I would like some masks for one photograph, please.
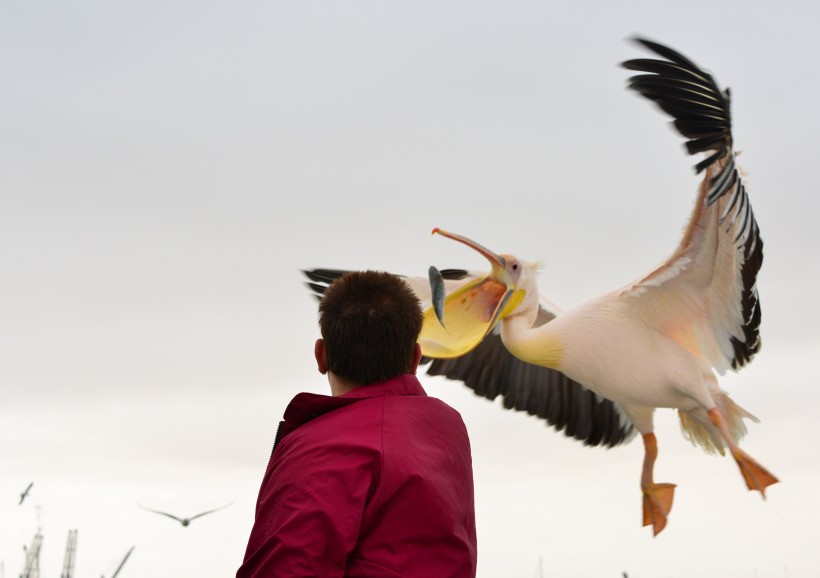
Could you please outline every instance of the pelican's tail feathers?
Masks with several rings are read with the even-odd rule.
[[[687,411],[679,410],[679,416],[681,429],[684,437],[695,445],[699,445],[706,453],[724,455],[725,442],[717,429],[712,423],[706,411],[701,408]],[[712,393],[717,408],[726,420],[731,434],[735,442],[739,442],[747,433],[747,429],[743,420],[748,419],[755,422],[760,421],[755,416],[735,403],[724,391]]]

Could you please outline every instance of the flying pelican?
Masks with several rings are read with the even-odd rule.
[[[208,514],[222,510],[230,506],[232,503],[226,505],[215,509],[209,510],[187,518],[180,518],[172,514],[156,510],[151,509],[138,504],[142,508],[148,511],[152,512],[169,517],[179,522],[183,527],[187,527],[194,520]]]
[[[17,505],[22,505],[24,501],[29,494],[34,482],[30,482],[26,488],[20,495],[19,504]]]
[[[460,287],[445,287],[448,294],[442,306],[428,308],[420,341],[425,356],[434,359],[427,373],[458,379],[490,399],[502,394],[507,407],[548,414],[575,403],[586,406],[584,412],[572,414],[563,426],[569,435],[594,443],[601,430],[615,434],[600,444],[613,445],[629,440],[635,428],[642,435],[645,453],[641,477],[643,525],[652,525],[654,536],[664,529],[673,500],[674,484],[654,482],[653,471],[658,452],[653,423],[655,407],[678,408],[683,434],[708,452],[723,454],[727,446],[750,490],[764,491],[778,479],[736,445],[746,431],[743,418],[757,420],[719,389],[716,375],[745,366],[759,350],[760,308],[755,280],[762,262],[762,240],[744,185],[735,164],[731,126],[729,91],[721,92],[711,75],[677,52],[652,41],[634,39],[663,59],[638,59],[625,62],[623,67],[643,73],[630,78],[629,87],[655,102],[674,119],[674,126],[686,139],[689,154],[706,152],[710,155],[696,165],[697,172],[706,171],[693,212],[680,245],[663,264],[632,283],[564,312],[544,304],[536,285],[537,266],[510,255],[499,255],[464,237],[435,228],[434,232],[466,244],[487,258],[492,268],[488,275],[465,274]],[[563,385],[554,374],[581,385],[575,396],[563,396]],[[436,290],[437,276],[429,275],[434,286],[419,295],[424,297]],[[548,373],[533,374],[533,365]],[[509,352],[520,362],[509,364]]]

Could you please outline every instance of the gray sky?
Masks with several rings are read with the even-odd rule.
[[[241,561],[275,427],[288,400],[298,391],[328,391],[311,358],[317,314],[298,271],[306,267],[375,268],[423,276],[428,266],[484,268],[482,257],[429,231],[437,226],[467,235],[495,250],[543,261],[540,289],[566,308],[643,275],[675,249],[699,185],[680,143],[659,111],[626,90],[621,61],[646,54],[624,39],[638,32],[679,49],[732,88],[736,142],[766,249],[760,282],[764,348],[750,368],[720,381],[738,403],[761,418],[741,445],[782,479],[764,501],[746,489],[732,459],[710,457],[681,438],[673,412],[658,411],[658,480],[679,484],[669,526],[657,539],[640,526],[640,441],[608,451],[583,447],[526,416],[505,411],[453,381],[422,377],[426,389],[460,410],[472,436],[476,481],[480,577],[535,576],[541,558],[545,576],[723,577],[806,577],[816,575],[820,472],[817,377],[810,366],[820,352],[817,300],[820,286],[816,144],[820,7],[811,2],[693,2],[670,4],[655,2],[177,2],[15,2],[0,4],[0,192],[0,557],[8,577],[16,575],[39,520],[44,532],[43,576],[58,576],[67,530],[79,528],[78,576],[110,575],[131,544],[137,547],[120,578],[171,576],[231,577]],[[183,528],[136,505],[190,515],[233,501],[232,507]],[[19,508],[16,496],[34,479],[31,497]]]

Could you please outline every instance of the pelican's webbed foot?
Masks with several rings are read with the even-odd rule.
[[[675,484],[667,483],[655,483],[642,487],[643,497],[643,526],[653,525],[653,535],[657,535],[665,528],[667,521],[667,517],[672,508]]]

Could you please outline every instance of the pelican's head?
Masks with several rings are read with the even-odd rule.
[[[472,281],[447,296],[443,308],[441,324],[436,318],[432,308],[425,313],[425,321],[420,339],[425,356],[447,358],[462,356],[477,346],[499,321],[512,316],[525,316],[530,323],[534,323],[538,310],[538,294],[536,282],[537,265],[525,262],[509,254],[498,254],[465,237],[436,228],[433,232],[465,244],[485,257],[491,265],[491,271],[485,276]]]

